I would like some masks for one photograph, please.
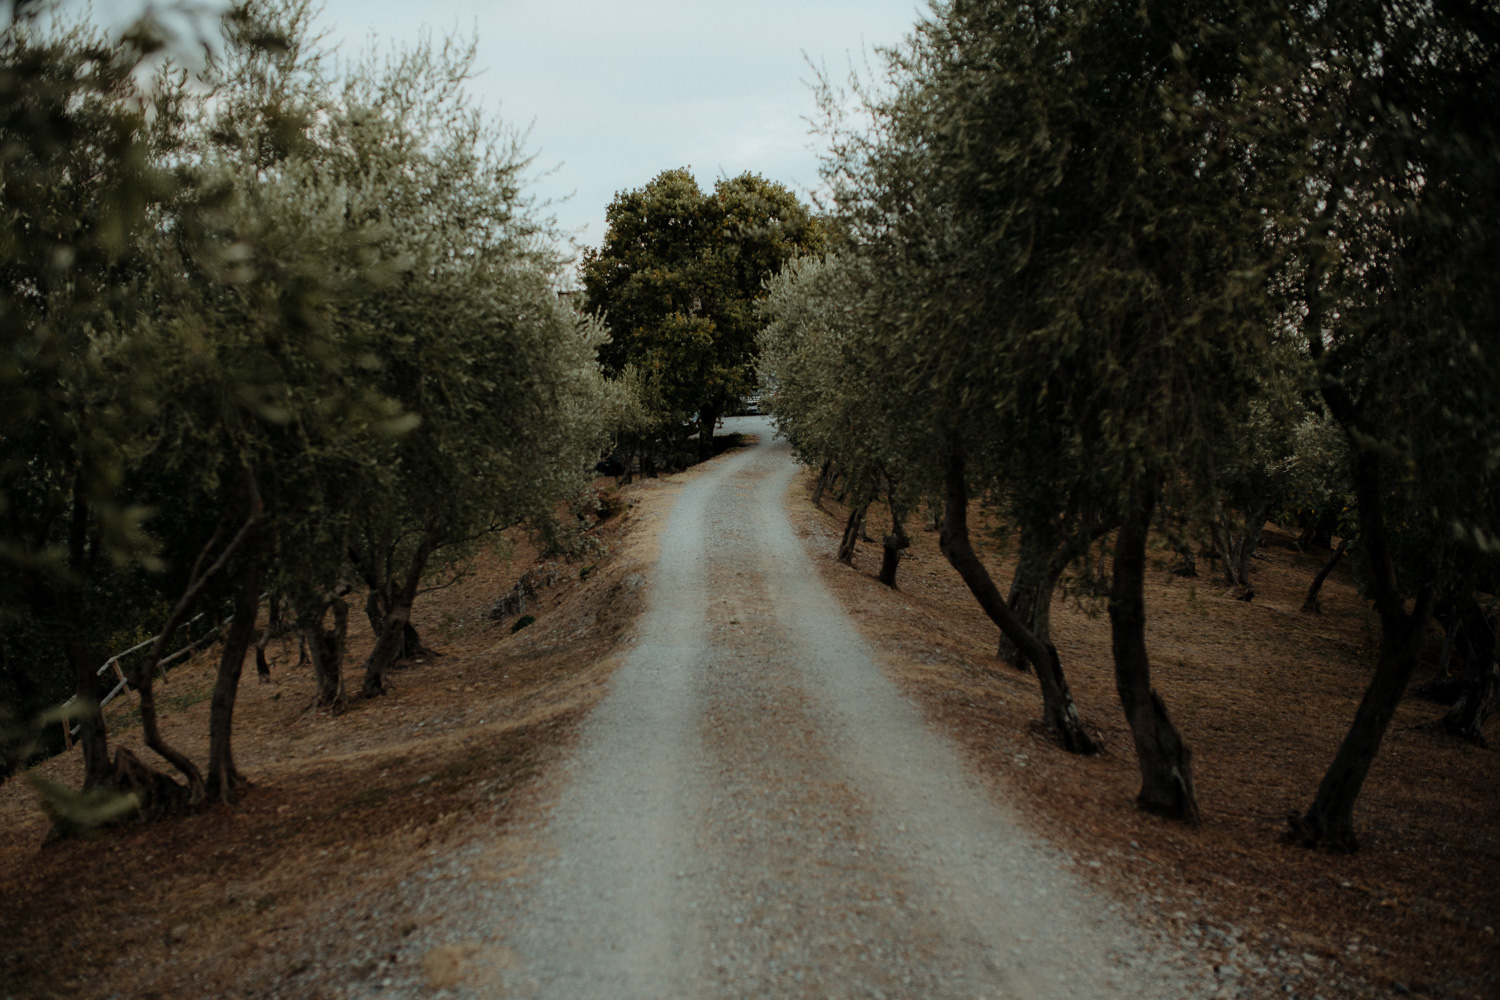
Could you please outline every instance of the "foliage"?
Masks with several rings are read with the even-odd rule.
[[[1475,293],[1486,281],[1500,238],[1500,132],[1483,105],[1500,94],[1500,19],[1492,9],[1374,1],[1347,5],[1336,18],[1310,9],[1296,23],[1296,50],[1285,57],[1299,75],[1289,101],[1294,112],[1280,136],[1301,174],[1316,179],[1303,187],[1285,235],[1297,251],[1287,264],[1287,307],[1333,418],[1349,437],[1354,453],[1378,460],[1390,528],[1421,540],[1406,546],[1400,576],[1414,582],[1442,577],[1450,542],[1483,551],[1497,530],[1496,487],[1500,485],[1500,411],[1485,385],[1494,381],[1500,316],[1493,296]]]
[[[70,689],[90,699],[80,667],[140,606],[120,569],[131,561],[150,561],[149,540],[141,529],[146,510],[121,491],[130,464],[148,447],[142,440],[155,406],[154,365],[123,332],[140,308],[133,293],[140,266],[131,253],[148,209],[170,190],[170,182],[150,161],[143,137],[144,115],[130,100],[144,51],[134,44],[113,45],[83,25],[45,30],[34,21],[38,8],[17,8],[0,36],[0,411],[0,617],[6,636],[0,643],[0,696],[13,704],[11,730],[25,734],[31,718]]]
[[[1370,0],[1340,6],[1208,3],[1056,5],[958,0],[938,4],[906,44],[890,52],[880,86],[854,81],[853,100],[824,84],[832,149],[827,166],[841,221],[870,281],[821,306],[777,305],[779,317],[859,314],[837,351],[826,320],[791,321],[805,341],[766,348],[780,366],[806,365],[788,398],[789,431],[810,450],[849,454],[896,441],[918,469],[923,456],[948,455],[950,517],[959,513],[967,490],[984,492],[1026,539],[1063,554],[1090,526],[1123,519],[1111,603],[1120,687],[1139,742],[1148,694],[1156,704],[1155,735],[1167,729],[1146,681],[1139,582],[1146,522],[1163,489],[1176,509],[1240,507],[1249,527],[1261,511],[1337,507],[1357,497],[1360,542],[1387,634],[1375,688],[1346,744],[1369,765],[1436,587],[1475,582],[1496,532],[1496,440],[1494,298],[1476,293],[1493,258],[1500,150],[1486,100],[1500,87],[1496,14],[1486,8]],[[897,395],[869,393],[859,421],[848,420],[872,361],[900,374]],[[1363,777],[1337,779],[1348,809]]]
[[[941,435],[956,440],[995,477],[1039,479],[1048,489],[1074,478],[1102,497],[1122,496],[1134,478],[1202,461],[1238,400],[1253,387],[1263,329],[1254,310],[1253,213],[1246,211],[1244,177],[1236,162],[1245,145],[1214,131],[1215,100],[1237,65],[1225,28],[1170,4],[1146,12],[1105,2],[1068,7],[961,2],[944,7],[892,61],[894,93],[875,107],[885,130],[859,159],[835,165],[841,196],[879,257],[913,376],[928,383]]]
[[[1309,391],[1299,358],[1273,355],[1273,362],[1258,386],[1258,393],[1243,401],[1236,434],[1220,439],[1202,496],[1213,503],[1213,533],[1228,583],[1242,588],[1242,595],[1252,593],[1249,568],[1265,522],[1272,521],[1301,528],[1306,542],[1336,533],[1347,539],[1356,531],[1348,512],[1354,502],[1349,490],[1347,444],[1317,393]]]
[[[869,259],[846,251],[793,261],[768,283],[762,311],[766,324],[758,337],[761,373],[777,387],[772,404],[779,433],[793,445],[802,461],[817,465],[834,464],[849,487],[851,506],[859,507],[894,489],[898,509],[908,509],[935,492],[937,477],[932,452],[913,439],[920,431],[911,421],[891,419],[894,414],[917,415],[908,378],[900,359],[888,356]]]
[[[309,603],[355,575],[348,556],[378,546],[391,575],[418,580],[435,552],[452,552],[494,527],[546,517],[584,483],[619,395],[604,385],[596,358],[604,330],[560,299],[549,224],[523,192],[528,161],[515,135],[485,121],[463,96],[473,45],[421,45],[380,62],[372,55],[340,81],[327,74],[304,1],[250,0],[224,15],[224,40],[198,75],[165,65],[143,90],[137,49],[77,33],[38,41],[19,28],[5,37],[0,86],[10,88],[0,142],[8,226],[0,243],[7,342],[0,369],[3,391],[0,599],[7,614],[77,632],[93,620],[81,601],[120,613],[99,626],[117,632],[138,605],[122,587],[130,581],[149,603],[216,600],[260,580]],[[225,760],[238,666],[226,660],[215,695],[214,754]],[[12,653],[7,642],[6,667],[26,657],[25,682],[50,693],[51,653],[39,645]],[[187,759],[152,744],[182,770]]]
[[[1356,848],[1353,806],[1413,671],[1436,600],[1496,578],[1497,481],[1500,416],[1493,393],[1479,387],[1495,380],[1497,309],[1493,296],[1473,293],[1486,279],[1500,241],[1500,133],[1486,107],[1500,95],[1500,15],[1490,6],[1365,0],[1330,9],[1292,7],[1274,69],[1281,71],[1283,104],[1267,130],[1267,146],[1282,157],[1289,212],[1279,235],[1291,248],[1281,282],[1284,307],[1330,414],[1346,437],[1366,586],[1382,625],[1376,669],[1347,734],[1306,813],[1292,817],[1290,839],[1343,852]]]
[[[616,377],[632,367],[646,396],[655,400],[665,429],[696,417],[711,422],[735,399],[751,392],[756,385],[754,336],[761,325],[755,309],[765,281],[796,255],[817,249],[824,239],[820,225],[787,188],[750,173],[718,181],[711,194],[703,193],[687,169],[664,171],[643,188],[618,194],[607,210],[608,230],[602,248],[586,251],[581,268],[586,310],[600,314],[611,327],[611,340],[599,353],[606,370]]]

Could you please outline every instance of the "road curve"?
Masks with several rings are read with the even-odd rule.
[[[762,418],[741,418],[736,428],[759,434],[759,445],[718,459],[683,487],[668,517],[636,636],[557,783],[554,805],[529,834],[528,863],[513,877],[474,884],[469,907],[454,918],[454,940],[468,933],[464,976],[435,982],[439,995],[616,1000],[680,998],[1142,998],[1197,996],[1126,924],[1123,910],[1092,894],[968,773],[956,750],[883,675],[851,620],[826,590],[784,513],[783,500],[796,469],[788,449]]]

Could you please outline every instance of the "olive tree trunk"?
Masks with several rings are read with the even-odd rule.
[[[1349,543],[1349,538],[1342,538],[1337,546],[1315,576],[1310,586],[1300,610],[1304,613],[1311,614],[1321,614],[1320,592],[1323,585],[1345,553]]]
[[[946,458],[944,515],[940,533],[940,548],[988,616],[1019,648],[1035,668],[1043,695],[1043,723],[1058,746],[1072,753],[1088,754],[1097,752],[1098,746],[1085,731],[1069,689],[1055,648],[1050,641],[1037,636],[1017,617],[1004,598],[972,546],[967,520],[968,494],[962,454],[954,450]]]
[[[851,508],[841,540],[837,555],[838,561],[851,565],[863,527],[868,508],[868,503],[858,503]]]
[[[1190,823],[1199,819],[1192,772],[1191,753],[1168,716],[1164,702],[1151,686],[1149,659],[1145,641],[1144,585],[1148,534],[1156,499],[1154,487],[1135,488],[1117,538],[1109,605],[1116,686],[1132,734],[1142,779],[1136,805],[1145,811]]]
[[[149,653],[138,666],[133,679],[138,693],[144,741],[148,747],[172,764],[187,780],[186,801],[195,806],[206,798],[207,787],[202,773],[190,758],[167,743],[161,735],[154,694],[155,674],[171,638],[208,585],[246,545],[256,530],[264,511],[254,476],[247,472],[248,514],[234,536],[225,544],[224,537],[232,523],[226,514],[199,552],[182,593],[171,611]],[[116,767],[117,775],[129,774],[131,782],[150,796],[141,802],[143,812],[158,813],[169,809],[177,803],[163,801],[166,797],[177,798],[176,784],[152,772],[131,755],[123,759],[117,754]],[[252,615],[249,628],[253,634],[254,619]]]
[[[1022,527],[1018,561],[1007,601],[1018,618],[1043,641],[1050,641],[1050,612],[1054,595],[1067,568],[1113,527],[1106,518],[1093,518],[1065,537],[1054,525]],[[1002,631],[997,646],[997,655],[1016,669],[1026,672],[1030,663],[1016,644]]]
[[[718,405],[703,406],[699,413],[698,450],[698,461],[703,462],[715,457],[715,429],[721,414],[721,409]]]
[[[256,670],[259,681],[267,684],[270,680],[270,668],[266,650],[272,638],[284,634],[286,630],[284,619],[287,603],[283,595],[273,592],[268,599],[266,627],[260,631],[255,641]]]
[[[1257,499],[1244,513],[1237,524],[1231,512],[1221,504],[1216,504],[1213,540],[1221,561],[1225,584],[1245,591],[1244,597],[1253,596],[1250,574],[1251,562],[1260,542],[1269,514],[1269,502]]]
[[[895,588],[897,575],[901,559],[901,553],[910,546],[910,539],[898,523],[891,533],[884,536],[882,562],[879,574],[879,581],[888,587]]]
[[[1034,533],[1022,528],[1020,550],[1007,601],[1016,616],[1044,641],[1050,641],[1049,617],[1044,613],[1039,620],[1038,613],[1044,590],[1050,603],[1050,589],[1044,581],[1044,568],[1038,563]],[[1030,662],[1015,642],[1002,629],[997,644],[997,657],[1023,673],[1030,670]]]
[[[897,485],[891,477],[886,475],[887,499],[892,521],[891,531],[883,538],[883,556],[879,576],[880,583],[895,589],[902,551],[910,547],[911,543],[904,526],[906,512],[897,497]]]
[[[215,685],[210,704],[210,745],[206,792],[223,803],[238,801],[248,784],[235,767],[232,752],[233,715],[244,662],[254,641],[260,600],[259,588],[260,572],[258,560],[252,559],[241,573],[230,626],[225,638]]]
[[[1445,669],[1453,652],[1457,652],[1462,663],[1457,689],[1458,696],[1443,717],[1436,721],[1435,728],[1482,746],[1487,745],[1481,729],[1500,701],[1500,662],[1496,658],[1496,636],[1494,627],[1479,601],[1471,593],[1462,599],[1443,623],[1447,634],[1443,661]]]
[[[1500,702],[1500,662],[1491,657],[1488,661],[1473,660],[1466,665],[1459,698],[1437,723],[1444,731],[1481,746],[1488,746],[1481,729]]]
[[[79,733],[73,739],[80,747],[84,763],[84,775],[83,786],[85,790],[109,784],[112,774],[105,721],[99,701],[99,684],[95,659],[89,655],[91,647],[76,638],[66,644],[74,675],[75,713],[62,724],[69,727],[76,721]]]
[[[1361,547],[1366,556],[1370,590],[1382,626],[1376,668],[1349,729],[1305,814],[1290,816],[1287,841],[1340,853],[1352,852],[1358,849],[1353,816],[1355,804],[1390,722],[1410,680],[1434,606],[1434,594],[1430,585],[1421,588],[1410,612],[1398,586],[1393,553],[1383,508],[1381,458],[1355,441],[1351,473],[1357,501]],[[1341,407],[1330,405],[1338,417]]]
[[[316,707],[339,711],[346,705],[342,670],[347,638],[348,604],[340,596],[332,595],[314,615],[307,615],[301,630],[302,638],[314,668],[316,690],[314,703]],[[323,619],[330,609],[333,615],[334,628],[323,629]]]
[[[415,550],[400,585],[392,595],[383,619],[376,631],[377,642],[366,662],[362,692],[363,697],[375,697],[387,691],[386,676],[409,650],[415,632],[410,623],[410,615],[427,563],[438,546],[435,537],[429,533]]]

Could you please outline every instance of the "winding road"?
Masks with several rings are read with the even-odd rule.
[[[737,418],[729,428],[758,435],[758,445],[721,458],[684,485],[662,530],[659,561],[650,576],[646,611],[606,697],[586,721],[576,751],[558,776],[553,807],[531,833],[532,859],[515,877],[476,883],[461,924],[486,927],[485,942],[464,953],[470,975],[442,985],[437,995],[615,1000],[681,998],[1152,998],[1199,996],[1129,927],[1124,909],[1090,893],[1051,848],[1036,839],[968,773],[956,750],[886,678],[851,620],[824,587],[784,513],[784,498],[796,470],[789,450],[763,418]]]

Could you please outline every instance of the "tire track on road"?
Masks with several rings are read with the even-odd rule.
[[[787,519],[782,503],[796,468],[766,421],[745,421],[761,443],[720,460],[684,485],[666,522],[643,617],[607,694],[583,726],[576,752],[555,780],[556,800],[534,835],[549,853],[527,875],[475,896],[466,924],[487,921],[494,939],[478,996],[615,1000],[728,997],[829,998],[888,997],[1086,1000],[1197,996],[1115,915],[1122,911],[1093,896],[968,773],[957,751],[885,677],[853,622],[823,586]]]

